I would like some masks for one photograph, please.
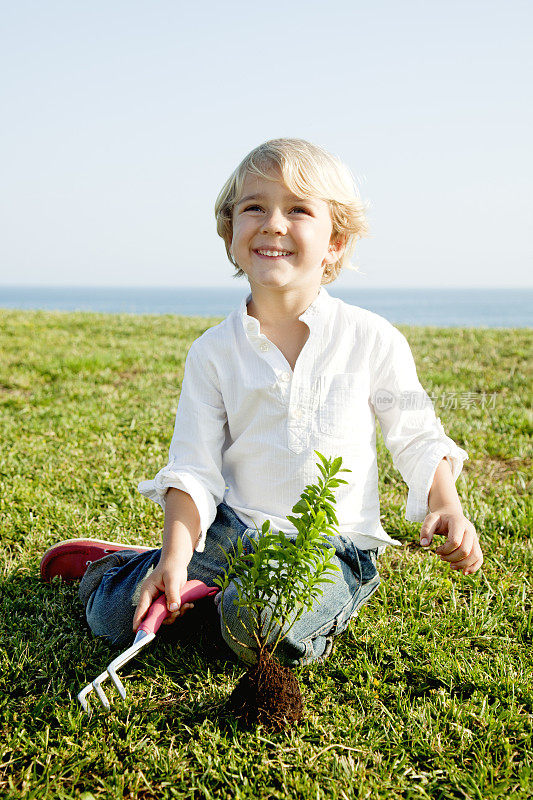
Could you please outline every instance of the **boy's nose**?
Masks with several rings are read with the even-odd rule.
[[[287,229],[286,222],[282,214],[278,211],[273,211],[266,215],[262,228],[263,233],[285,234]]]

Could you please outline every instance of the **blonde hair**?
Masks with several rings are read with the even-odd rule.
[[[251,174],[272,180],[272,169],[278,169],[281,173],[283,181],[290,191],[303,198],[318,198],[328,202],[332,224],[332,242],[346,242],[341,257],[334,263],[326,266],[321,283],[326,284],[335,280],[343,268],[355,269],[350,263],[357,240],[367,234],[366,208],[361,200],[352,175],[347,166],[339,159],[318,146],[301,139],[283,138],[267,141],[250,152],[241,162],[224,185],[216,200],[215,207],[218,233],[224,241],[229,260],[236,267],[235,278],[245,274],[235,261],[231,251],[233,232],[233,210],[241,195],[246,175]]]

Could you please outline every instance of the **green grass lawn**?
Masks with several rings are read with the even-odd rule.
[[[86,536],[159,545],[162,527],[162,509],[138,495],[135,486],[165,464],[186,353],[191,342],[215,321],[197,318],[0,311],[0,515],[1,543],[0,796],[7,798],[334,798],[533,798],[532,537],[530,434],[529,330],[402,328],[412,346],[422,383],[432,395],[446,431],[471,454],[457,485],[466,511],[479,531],[486,559],[482,572],[467,579],[418,546],[418,526],[403,519],[407,490],[379,441],[383,525],[404,544],[382,556],[380,590],[339,641],[328,663],[299,670],[306,711],[304,722],[293,731],[272,735],[262,729],[240,730],[223,705],[243,668],[222,648],[209,647],[211,622],[196,610],[183,620],[180,635],[165,634],[123,670],[129,702],[116,701],[110,715],[97,706],[88,718],[77,704],[76,693],[110,661],[114,651],[88,635],[75,585],[40,584],[38,563],[44,550],[62,538]]]

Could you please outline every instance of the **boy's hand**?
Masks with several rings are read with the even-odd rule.
[[[158,564],[142,583],[140,595],[133,621],[133,630],[136,631],[155,598],[161,593],[165,593],[167,602],[167,609],[172,613],[164,620],[163,624],[172,624],[178,616],[182,616],[188,610],[195,605],[191,603],[180,604],[180,593],[187,580],[187,567],[179,560],[161,560]]]
[[[483,562],[483,556],[476,531],[472,523],[466,519],[462,512],[454,508],[449,510],[445,507],[433,511],[427,515],[422,525],[420,535],[420,545],[426,547],[430,545],[436,533],[448,535],[446,541],[436,549],[436,553],[443,560],[449,562],[452,569],[462,571],[465,576],[475,573],[481,566]]]

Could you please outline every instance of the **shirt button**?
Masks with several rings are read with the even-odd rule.
[[[297,408],[295,410],[293,415],[295,419],[301,419],[302,415],[302,413],[301,409]]]
[[[290,380],[290,374],[287,372],[282,372],[280,376],[281,381],[286,382]]]
[[[269,350],[269,345],[266,343],[262,343],[260,346],[261,351],[265,351],[264,352]]]
[[[254,327],[254,323],[250,322],[247,325],[247,330],[249,331],[253,331],[255,326]]]

